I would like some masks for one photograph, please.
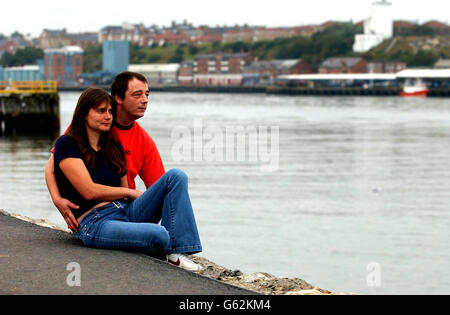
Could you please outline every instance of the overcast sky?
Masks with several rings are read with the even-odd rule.
[[[124,22],[133,23],[143,23],[146,27],[152,24],[169,26],[173,20],[181,23],[185,19],[195,26],[206,24],[211,26],[242,24],[274,26],[292,26],[308,24],[319,24],[329,20],[359,22],[368,16],[370,5],[374,0],[227,0],[223,1],[211,0],[131,0],[127,1],[101,0],[42,0],[36,1],[24,0],[20,1],[3,0],[0,21],[0,33],[8,35],[17,30],[22,33],[38,36],[44,28],[53,29],[59,29],[66,28],[68,32],[98,31],[106,25],[120,25]],[[450,0],[389,0],[392,4],[395,19],[404,19],[421,23],[434,19],[450,23]]]

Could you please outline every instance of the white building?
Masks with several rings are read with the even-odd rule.
[[[371,8],[370,17],[364,21],[364,34],[359,34],[355,36],[355,42],[352,49],[356,52],[365,52],[378,45],[386,39],[392,38],[393,34],[393,27],[392,4],[384,0],[372,2]]]
[[[132,64],[128,66],[128,71],[136,72],[140,73],[146,77],[149,83],[177,83],[177,79],[179,64],[173,64]]]

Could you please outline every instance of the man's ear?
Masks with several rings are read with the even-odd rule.
[[[116,103],[118,104],[122,104],[123,100],[124,99],[122,99],[117,95],[115,95],[114,98]]]

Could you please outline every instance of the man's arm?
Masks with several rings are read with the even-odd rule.
[[[147,139],[146,150],[142,167],[139,173],[140,178],[143,180],[145,185],[147,189],[161,177],[165,172],[165,170],[160,154],[156,145],[152,138],[149,135]]]
[[[54,204],[61,214],[66,222],[69,229],[73,231],[78,231],[78,223],[73,214],[71,209],[76,209],[80,207],[74,204],[69,200],[61,197],[57,184],[56,179],[54,172],[54,157],[52,153],[46,165],[45,172],[45,177],[48,190],[51,196],[52,200]]]

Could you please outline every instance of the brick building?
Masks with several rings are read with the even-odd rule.
[[[32,46],[32,42],[27,40],[21,36],[11,36],[13,37],[8,37],[1,39],[0,40],[0,58],[4,52],[7,52],[14,55],[17,49],[22,49],[28,46]]]
[[[227,42],[246,41],[254,41],[255,34],[255,30],[253,29],[241,29],[237,30],[231,30],[223,33],[222,36],[222,42],[227,43]]]
[[[319,73],[325,74],[330,73],[367,73],[367,62],[363,58],[355,57],[349,57],[347,58],[328,58],[320,65],[319,69]]]
[[[243,74],[242,76],[244,66],[251,62],[253,58],[250,53],[226,53],[220,52],[216,54],[198,55],[194,61],[193,70],[193,83],[201,85],[242,85]]]
[[[396,73],[406,68],[407,64],[405,62],[393,61],[391,62],[371,62],[367,63],[367,73]]]
[[[446,35],[450,35],[450,26],[444,23],[434,20],[423,24],[422,26],[432,29],[435,34]]]
[[[416,24],[408,21],[398,20],[399,21],[394,21],[394,35],[398,36],[401,35],[408,35],[413,34],[417,26]]]
[[[194,61],[185,61],[180,64],[180,65],[177,76],[178,82],[179,84],[184,85],[192,85],[194,81]]]
[[[65,46],[70,46],[71,44],[71,40],[65,28],[64,29],[58,30],[54,30],[44,29],[40,35],[39,38],[39,44],[40,48],[44,49],[57,48],[61,48]]]
[[[173,44],[177,45],[181,44],[188,43],[190,42],[190,38],[184,32],[176,33],[170,31],[166,31],[166,32],[159,34],[154,35],[153,40],[152,38],[153,43],[155,43],[160,46],[164,45],[165,43],[169,44]]]
[[[151,30],[147,28],[142,24],[134,24],[124,23],[118,26],[116,25],[103,27],[98,34],[98,42],[102,43],[105,41],[113,41],[126,40],[133,44],[141,46],[147,46],[151,39],[154,35]]]
[[[98,44],[98,32],[69,33],[65,29],[59,30],[54,30],[44,29],[39,37],[39,47],[43,49],[60,48],[68,46],[78,46],[84,48]]]
[[[52,49],[44,49],[44,76],[45,80],[56,80],[59,86],[74,86],[78,85],[78,80],[83,70],[83,50],[77,46],[65,46],[67,47]]]
[[[291,59],[289,60],[280,60],[258,61],[254,61],[244,68],[243,73],[243,83],[248,85],[261,84],[275,84],[277,76],[281,75],[296,74],[309,74],[314,72],[313,68],[307,63],[301,59]]]

